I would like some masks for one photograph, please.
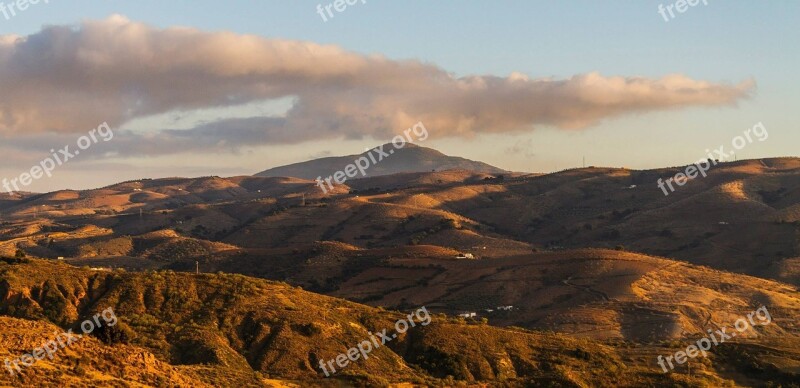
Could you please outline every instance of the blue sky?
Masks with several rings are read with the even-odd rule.
[[[489,75],[505,77],[516,71],[532,78],[551,77],[561,79],[596,71],[605,76],[640,76],[656,79],[675,72],[702,81],[734,84],[753,78],[758,86],[752,98],[738,102],[738,106],[695,107],[639,113],[609,118],[587,128],[567,130],[544,126],[518,132],[461,137],[433,137],[424,145],[512,170],[544,172],[578,165],[585,154],[588,164],[648,168],[689,163],[702,157],[705,149],[730,144],[732,138],[761,121],[769,131],[770,139],[749,145],[740,152],[744,158],[797,155],[800,133],[794,109],[800,101],[800,27],[800,1],[755,2],[710,0],[689,9],[667,23],[658,12],[659,1],[510,1],[502,2],[454,1],[411,1],[395,2],[372,0],[351,6],[324,23],[315,10],[320,1],[71,1],[51,0],[51,4],[37,4],[7,21],[0,16],[0,35],[27,35],[39,31],[42,25],[70,25],[86,19],[103,19],[115,13],[157,27],[187,26],[206,31],[223,31],[335,45],[362,54],[380,54],[395,60],[413,59],[436,65],[456,76]],[[177,175],[247,174],[278,165],[305,160],[321,153],[352,154],[387,140],[366,138],[360,140],[307,142],[289,145],[269,145],[235,153],[208,155],[171,155],[143,158],[116,158],[112,163],[129,166],[112,177],[86,173],[104,162],[94,159],[64,167],[59,176],[31,185],[35,190],[93,187],[120,179]],[[10,176],[17,170],[0,169],[0,173]]]

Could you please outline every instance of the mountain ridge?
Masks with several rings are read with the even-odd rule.
[[[426,172],[458,169],[491,174],[499,174],[508,173],[508,171],[482,162],[455,156],[449,156],[437,150],[408,143],[402,148],[397,148],[391,143],[387,143],[359,154],[327,157],[275,167],[260,172],[254,175],[260,177],[293,177],[313,180],[319,177],[327,177],[332,175],[337,171],[344,170],[345,166],[353,163],[357,158],[368,157],[377,147],[391,155],[370,165],[366,172],[366,177],[374,177],[402,173]]]

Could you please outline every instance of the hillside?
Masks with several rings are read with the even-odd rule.
[[[49,259],[6,259],[0,279],[0,314],[37,321],[29,330],[71,325],[94,309],[112,305],[135,336],[128,344],[145,360],[158,359],[146,376],[119,371],[124,360],[107,356],[101,345],[90,342],[86,371],[102,378],[147,385],[167,376],[216,386],[233,380],[243,385],[324,384],[310,354],[329,359],[400,315],[382,309],[409,311],[425,305],[442,323],[411,332],[371,362],[353,368],[337,378],[349,385],[380,386],[387,382],[450,386],[456,381],[514,386],[612,386],[614,380],[630,386],[674,384],[759,386],[766,380],[778,384],[795,379],[800,363],[797,319],[800,314],[800,158],[778,158],[723,163],[666,197],[656,183],[684,168],[637,170],[592,167],[547,174],[492,174],[459,169],[401,173],[357,179],[324,194],[313,180],[284,177],[215,177],[152,179],[124,182],[93,190],[19,194],[0,198],[0,255]],[[726,326],[763,305],[770,310],[772,323],[715,350],[710,358],[679,373],[661,374],[654,358],[674,352],[708,329]],[[26,330],[7,329],[22,340],[2,346],[24,349]],[[71,364],[53,367],[74,379],[81,376]],[[35,375],[31,381],[44,382],[56,375]],[[586,347],[601,358],[586,357]],[[476,314],[466,321],[457,314]],[[485,356],[484,347],[498,356]]]
[[[282,284],[235,275],[194,275],[169,272],[147,273],[101,273],[69,267],[63,264],[33,260],[26,263],[10,264],[0,263],[4,298],[0,303],[0,312],[11,317],[37,320],[33,323],[12,318],[0,318],[4,335],[0,343],[0,353],[14,355],[28,350],[57,326],[65,328],[99,310],[111,307],[130,337],[123,343],[104,344],[92,338],[85,338],[59,356],[23,370],[20,380],[10,380],[6,374],[0,375],[0,381],[26,384],[91,378],[108,382],[160,385],[165,379],[178,386],[228,386],[232,384],[262,386],[277,383],[310,386],[334,386],[333,379],[349,384],[370,386],[404,382],[429,385],[449,385],[455,380],[518,386],[581,386],[591,382],[597,386],[699,382],[723,383],[713,367],[693,379],[679,374],[655,374],[652,367],[631,363],[626,367],[622,350],[595,341],[514,329],[502,329],[438,315],[431,316],[428,326],[418,325],[372,353],[369,359],[357,362],[328,380],[317,366],[319,359],[327,360],[382,329],[390,327],[404,315],[310,293]],[[11,334],[20,340],[10,342]],[[132,365],[128,360],[142,360]]]
[[[537,249],[620,248],[740,273],[799,284],[800,240],[800,159],[782,158],[723,163],[710,171],[708,177],[695,180],[666,197],[655,182],[676,172],[681,168],[642,171],[605,168],[575,169],[547,175],[507,175],[502,178],[463,170],[397,174],[359,179],[337,187],[335,192],[324,194],[313,181],[291,178],[236,177],[179,178],[126,182],[94,190],[25,195],[0,204],[3,221],[0,225],[0,253],[11,256],[19,249],[40,257],[94,258],[121,257],[170,261],[158,252],[167,252],[175,258],[202,256],[209,253],[240,249],[266,249],[337,240],[362,248],[387,248],[418,244],[441,246],[485,257],[501,257]],[[152,234],[159,231],[176,234],[167,240]]]
[[[796,287],[777,282],[644,255],[608,250],[583,250],[535,253],[483,260],[454,259],[456,251],[427,246],[402,249],[360,249],[327,243],[287,250],[247,250],[202,258],[201,265],[205,270],[241,273],[264,278],[285,279],[306,289],[371,305],[401,309],[424,304],[434,311],[455,315],[466,312],[475,312],[478,318],[487,318],[492,325],[554,331],[586,337],[641,342],[675,340],[688,333],[701,331],[710,322],[721,324],[748,312],[753,306],[768,305],[776,311],[773,335],[796,335],[800,329],[794,318],[800,315],[800,294]],[[194,262],[177,262],[169,267],[178,270],[190,270]],[[514,306],[510,311],[499,310],[497,306]]]
[[[166,384],[173,384],[178,386],[211,387],[181,370],[182,368],[157,359],[153,354],[140,347],[122,344],[107,346],[94,337],[85,337],[66,348],[61,350],[53,360],[46,357],[38,362],[30,369],[25,369],[15,377],[11,377],[6,370],[0,375],[0,384],[19,386],[85,386],[88,381],[93,381],[94,385],[102,384],[106,386],[158,386]],[[4,317],[0,317],[0,330],[4,331],[0,339],[0,358],[13,360],[37,347],[41,347],[44,339],[54,339],[53,333],[61,333],[64,329],[43,320],[33,320]]]

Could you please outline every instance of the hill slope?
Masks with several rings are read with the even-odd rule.
[[[363,178],[323,195],[313,181],[296,178],[236,177],[174,178],[125,182],[94,190],[19,195],[0,199],[0,255],[29,254],[81,265],[151,272],[123,273],[105,268],[77,269],[55,260],[0,265],[0,314],[68,327],[99,307],[112,306],[136,335],[129,351],[159,360],[151,376],[127,375],[111,364],[125,364],[101,349],[87,353],[93,376],[146,384],[172,373],[210,385],[257,385],[297,381],[302,386],[325,384],[311,357],[329,358],[400,316],[378,308],[410,309],[426,304],[431,312],[451,314],[384,349],[377,362],[354,367],[341,376],[346,385],[382,385],[385,381],[454,386],[448,375],[466,382],[506,385],[609,386],[611,380],[622,385],[755,385],[793,380],[800,365],[797,335],[800,227],[800,159],[784,158],[723,163],[665,197],[655,181],[673,175],[682,168],[637,171],[611,168],[576,169],[545,175],[487,174],[461,170],[407,173]],[[656,356],[670,354],[703,330],[727,324],[764,304],[776,318],[755,337],[748,336],[721,347],[701,365],[692,364],[692,378],[682,374],[661,375],[654,362]],[[5,329],[16,336],[5,344],[15,355],[26,348],[25,330]],[[288,282],[328,296],[318,295],[273,282],[233,275],[211,275],[217,270]],[[461,312],[475,312],[489,324],[451,317]],[[32,381],[50,381],[51,375],[37,375]],[[190,273],[153,272],[167,268]],[[586,348],[601,359],[586,358]]]
[[[62,351],[64,355],[24,369],[18,377],[0,373],[0,383],[23,384],[53,381],[110,381],[157,385],[163,377],[176,386],[266,386],[278,380],[303,386],[380,386],[392,383],[453,386],[456,380],[504,386],[583,386],[656,385],[692,382],[720,384],[724,381],[712,367],[690,379],[680,374],[654,373],[656,367],[647,363],[624,363],[620,350],[595,341],[515,329],[502,329],[437,315],[417,320],[419,324],[382,346],[375,348],[368,359],[355,362],[328,379],[318,366],[319,360],[328,360],[387,328],[395,328],[395,322],[407,316],[307,292],[282,284],[236,275],[197,275],[168,272],[150,273],[101,273],[79,269],[59,263],[34,260],[10,265],[0,261],[1,288],[0,313],[37,322],[0,317],[0,354],[18,355],[46,339],[54,324],[64,329],[105,308],[114,308],[119,324],[130,332],[129,344],[105,344],[88,337]],[[134,363],[137,370],[128,371],[131,356],[141,361]],[[83,372],[70,368],[77,361]],[[667,351],[656,347],[651,352]]]

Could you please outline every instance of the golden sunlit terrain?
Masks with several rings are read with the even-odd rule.
[[[768,381],[787,387],[800,373],[800,271],[800,160],[786,158],[725,163],[666,198],[655,184],[658,177],[673,175],[677,169],[643,171],[601,168],[574,169],[548,175],[492,174],[458,170],[397,174],[354,180],[325,195],[314,182],[295,178],[249,177],[139,180],[92,190],[3,196],[0,253],[8,258],[0,265],[4,335],[0,353],[19,356],[44,339],[37,333],[69,328],[94,311],[113,306],[125,340],[109,344],[89,337],[53,360],[43,360],[11,380],[32,384],[90,378],[118,384],[218,386],[224,382],[268,386],[417,384],[447,386],[462,384],[553,386],[632,386],[647,385],[746,386]],[[432,326],[415,328],[390,345],[327,380],[316,363],[330,359],[401,316],[423,305],[433,314]],[[736,320],[763,306],[771,313],[771,321],[711,350],[707,358],[701,357],[664,375],[655,358],[675,353],[712,329],[732,327]]]

